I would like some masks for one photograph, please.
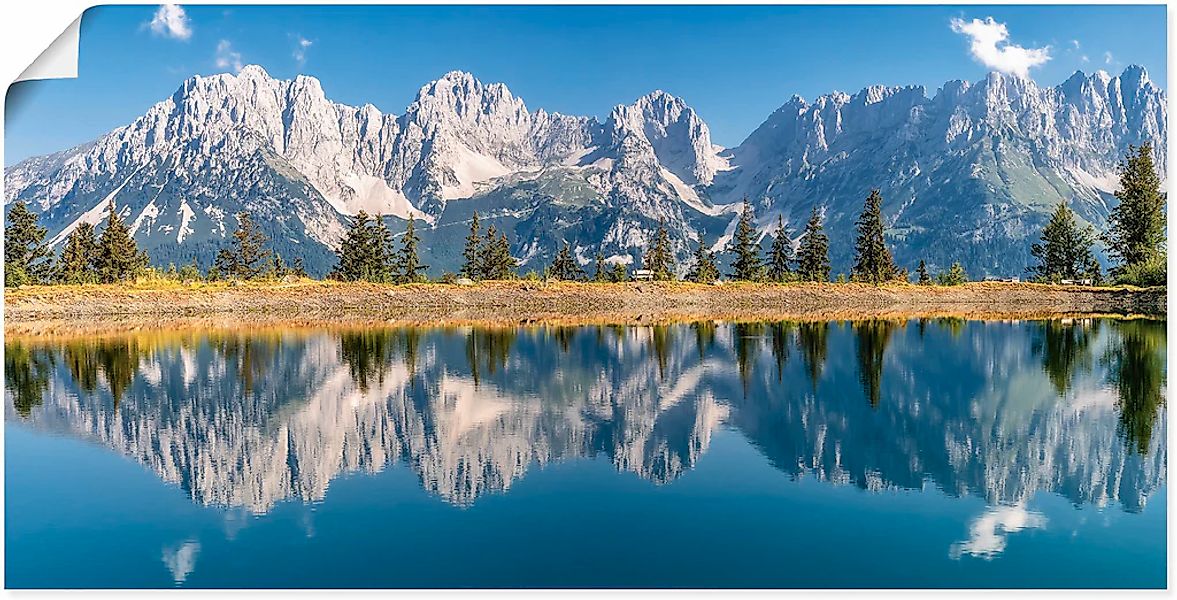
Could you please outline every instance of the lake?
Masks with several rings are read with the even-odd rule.
[[[109,335],[87,338],[10,336],[5,345],[5,578],[8,587],[1109,587],[1154,588],[1166,586],[1166,341],[1164,320],[972,321],[947,318],[845,322],[688,323],[618,326],[265,328]]]

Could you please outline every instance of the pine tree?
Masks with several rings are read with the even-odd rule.
[[[932,285],[932,279],[927,269],[925,261],[921,259],[917,268],[918,278],[918,285]]]
[[[396,261],[397,280],[401,283],[412,283],[421,281],[425,278],[423,272],[429,267],[420,263],[418,252],[418,247],[420,239],[415,232],[415,219],[411,214],[401,241],[402,245]]]
[[[1128,155],[1121,165],[1120,188],[1115,194],[1120,203],[1110,211],[1108,220],[1109,228],[1104,238],[1108,248],[1109,255],[1120,263],[1116,272],[1154,260],[1163,254],[1165,247],[1165,207],[1167,196],[1160,189],[1160,179],[1154,166],[1151,144],[1146,142],[1139,147],[1130,146]]]
[[[237,212],[238,228],[234,231],[226,260],[222,261],[222,255],[218,253],[218,265],[227,276],[245,280],[255,279],[265,274],[271,268],[271,252],[264,246],[268,241],[267,237],[253,222],[248,211]]]
[[[112,200],[106,225],[98,240],[98,255],[97,268],[99,280],[104,283],[114,283],[128,280],[136,276],[148,263],[147,254],[140,252]]]
[[[694,261],[690,270],[687,276],[687,280],[698,283],[710,283],[719,278],[719,271],[713,253],[709,250],[700,235],[700,239],[694,257]]]
[[[760,279],[762,271],[759,246],[752,207],[746,197],[743,203],[743,210],[739,219],[734,236],[728,248],[729,252],[735,254],[735,258],[732,264],[733,270],[731,277],[737,280],[752,281]]]
[[[653,271],[654,280],[674,280],[676,268],[668,234],[664,221],[660,221],[655,237],[654,243],[650,245],[643,257],[643,268]]]
[[[369,280],[372,273],[372,260],[375,243],[371,218],[366,212],[361,210],[352,219],[351,226],[341,242],[337,254],[337,264],[331,274],[332,278],[344,281],[354,281]]]
[[[517,262],[510,253],[510,244],[505,233],[499,232],[493,225],[487,227],[485,238],[478,250],[477,271],[481,279],[492,280],[507,280],[516,276]]]
[[[371,248],[369,258],[370,265],[368,269],[369,275],[368,281],[379,283],[388,283],[395,279],[394,267],[396,251],[393,237],[384,220],[383,215],[377,214],[374,219],[374,224],[371,242]]]
[[[628,270],[624,263],[614,262],[612,268],[608,275],[609,281],[616,283],[628,281],[629,277],[628,274]]]
[[[550,269],[550,276],[563,281],[583,281],[586,277],[585,272],[577,262],[573,256],[569,245],[566,241],[554,259]]]
[[[1057,282],[1063,279],[1080,279],[1085,277],[1094,262],[1098,270],[1098,264],[1091,249],[1096,237],[1094,229],[1089,225],[1081,227],[1073,211],[1064,202],[1060,202],[1041,234],[1041,243],[1034,243],[1031,247],[1031,255],[1038,260],[1038,264],[1027,268],[1028,273],[1038,281],[1047,282]]]
[[[459,272],[461,276],[474,280],[482,279],[483,275],[481,267],[482,244],[482,240],[480,236],[480,223],[477,211],[474,211],[471,222],[470,233],[468,234],[463,252],[463,264]]]
[[[226,277],[232,276],[238,271],[236,256],[227,248],[221,248],[216,255],[214,260],[214,264],[208,275],[208,279],[214,281]]]
[[[289,270],[285,264],[280,254],[275,252],[273,255],[272,263],[269,272],[274,278],[281,279],[285,277],[289,272]]]
[[[795,260],[793,248],[789,230],[785,227],[782,216],[778,216],[778,225],[769,254],[768,267],[768,273],[769,279],[779,282],[787,281],[792,278],[793,272],[792,264]]]
[[[857,281],[871,283],[876,285],[893,279],[898,273],[890,252],[885,245],[883,220],[881,211],[882,199],[878,189],[873,189],[865,202],[864,208],[857,222],[856,259],[852,271],[852,278]]]
[[[52,253],[45,241],[47,229],[38,225],[39,216],[28,210],[24,201],[16,201],[8,213],[8,221],[5,231],[5,286],[13,286],[28,283],[40,283],[46,281],[52,273]]]
[[[57,262],[55,272],[56,282],[73,284],[82,283],[92,283],[98,281],[97,270],[98,247],[93,225],[86,222],[81,222],[68,237],[61,255]]]
[[[300,256],[295,259],[292,265],[291,272],[295,277],[302,278],[309,277],[305,269],[304,259]]]
[[[967,282],[968,278],[967,274],[959,262],[954,262],[947,273],[941,273],[937,278],[938,285],[951,286],[960,285]]]
[[[830,274],[830,265],[828,255],[829,240],[825,233],[821,216],[816,206],[812,211],[801,240],[800,249],[798,255],[798,276],[805,281],[813,281],[828,282]]]
[[[607,268],[604,255],[600,252],[597,252],[595,259],[595,272],[593,278],[593,282],[606,282],[608,278]]]

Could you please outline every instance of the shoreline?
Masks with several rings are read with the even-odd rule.
[[[38,286],[5,290],[5,333],[34,335],[38,332],[125,330],[230,326],[388,324],[418,325],[633,324],[698,320],[825,320],[932,318],[1022,319],[1088,315],[1166,316],[1165,288],[1101,288],[1024,283],[978,282],[955,286],[939,286],[806,283],[728,283],[716,286],[676,282],[585,283],[513,281],[485,282],[467,286],[436,284],[389,285],[302,280],[290,283],[268,282],[182,284],[171,282],[135,285]]]

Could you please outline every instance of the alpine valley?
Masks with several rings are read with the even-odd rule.
[[[683,272],[700,235],[718,251],[727,244],[745,196],[753,204],[765,245],[783,216],[795,239],[814,206],[824,212],[834,272],[847,272],[852,256],[854,222],[870,189],[881,189],[888,238],[899,265],[910,269],[922,258],[936,271],[960,260],[970,275],[1021,275],[1030,261],[1029,248],[1057,202],[1065,201],[1086,221],[1102,229],[1114,200],[1117,164],[1130,146],[1151,141],[1160,173],[1166,172],[1166,94],[1150,81],[1143,67],[1130,66],[1119,75],[1077,73],[1057,87],[1041,87],[1031,80],[994,72],[978,82],[949,81],[931,96],[923,87],[870,87],[852,95],[835,91],[812,102],[792,97],[734,149],[713,145],[707,125],[685,101],[660,90],[614,109],[603,119],[530,110],[501,83],[485,84],[466,72],[451,72],[424,86],[401,116],[385,114],[371,105],[354,107],[332,102],[314,77],[276,80],[256,65],[237,73],[191,78],[133,122],[80,147],[29,159],[5,169],[5,205],[22,199],[39,214],[56,249],[79,222],[101,223],[112,203],[131,225],[136,239],[158,265],[196,261],[205,268],[236,226],[235,213],[249,210],[287,262],[302,256],[310,273],[323,276],[335,262],[334,251],[353,214],[361,210],[384,215],[395,233],[411,215],[420,221],[423,258],[433,276],[458,269],[472,213],[509,234],[521,271],[542,270],[565,241],[586,266],[599,251],[611,262],[637,263],[660,220],[666,223]]]

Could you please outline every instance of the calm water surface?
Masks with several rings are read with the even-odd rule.
[[[721,586],[857,587],[930,586],[1163,587],[1166,583],[1165,322],[1102,320],[1018,322],[882,321],[494,329],[381,328],[145,334],[84,340],[7,340],[5,347],[5,578],[9,587]]]

